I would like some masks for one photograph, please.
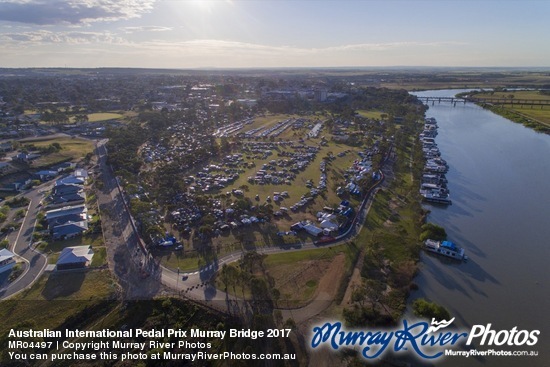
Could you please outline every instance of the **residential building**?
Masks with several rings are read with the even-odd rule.
[[[88,267],[91,263],[94,253],[91,246],[76,246],[74,247],[67,247],[63,249],[60,255],[56,264],[56,270],[63,270],[82,269]]]

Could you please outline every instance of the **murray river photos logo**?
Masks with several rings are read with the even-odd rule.
[[[494,346],[534,346],[538,341],[539,330],[528,331],[524,330],[518,330],[516,326],[510,330],[492,330],[492,324],[480,325],[474,325],[470,331],[453,331],[446,329],[453,323],[454,318],[448,321],[444,320],[439,322],[432,318],[431,324],[425,321],[410,323],[406,320],[402,320],[402,327],[389,330],[347,330],[343,327],[341,322],[327,322],[321,326],[315,326],[312,331],[311,344],[312,350],[325,345],[335,350],[346,347],[358,349],[365,359],[381,358],[385,352],[392,351],[396,353],[405,352],[412,353],[424,359],[436,359],[444,355],[446,350],[461,344],[469,346],[475,343],[479,345]]]

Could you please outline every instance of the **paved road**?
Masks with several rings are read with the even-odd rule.
[[[22,275],[7,287],[0,291],[0,299],[6,299],[31,286],[40,276],[44,271],[47,264],[47,260],[46,256],[30,247],[32,243],[32,236],[36,219],[36,216],[39,211],[39,205],[43,197],[42,192],[47,184],[38,186],[34,189],[29,191],[22,195],[30,200],[25,217],[19,230],[11,233],[8,238],[13,245],[10,250],[20,256],[24,263],[24,271]]]
[[[123,299],[151,299],[162,290],[160,279],[160,271],[158,265],[150,255],[141,247],[139,237],[135,228],[116,178],[111,168],[107,163],[107,150],[105,146],[107,139],[97,141],[96,150],[103,188],[97,190],[98,205],[101,213],[103,234],[105,239],[109,268],[119,281]]]

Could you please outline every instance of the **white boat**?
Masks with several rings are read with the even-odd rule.
[[[423,198],[424,201],[435,203],[443,204],[447,205],[451,205],[452,203],[451,199],[449,199],[449,195],[448,194],[444,194],[436,190],[420,190],[420,193]]]
[[[427,239],[424,244],[424,248],[428,251],[459,260],[467,260],[464,249],[459,247],[452,242],[448,241],[438,241]]]

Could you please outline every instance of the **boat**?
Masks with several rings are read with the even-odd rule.
[[[428,183],[442,185],[440,186],[445,187],[444,185],[446,185],[448,181],[447,180],[445,176],[445,174],[436,174],[424,173],[422,177],[422,183]]]
[[[441,165],[430,164],[426,164],[428,165],[425,165],[424,170],[425,172],[434,173],[447,173],[449,168]]]
[[[459,247],[451,241],[438,241],[430,239],[427,239],[424,244],[424,248],[428,251],[455,259],[460,260],[466,260],[468,259],[463,248]]]
[[[448,198],[449,196],[448,194],[444,194],[440,192],[433,190],[421,190],[420,194],[421,194],[424,200],[424,201],[442,204],[451,205],[452,201]]]
[[[420,191],[421,193],[426,192],[435,192],[442,195],[448,195],[449,191],[445,184],[430,183],[426,182],[422,182]]]
[[[420,189],[420,193],[424,201],[438,204],[451,205],[452,203],[449,197],[449,191],[447,187],[447,181],[445,174],[449,169],[448,163],[443,159],[435,141],[437,122],[434,118],[426,118],[425,123],[424,130],[420,135],[420,139],[424,156],[426,160],[424,167],[423,178]]]

